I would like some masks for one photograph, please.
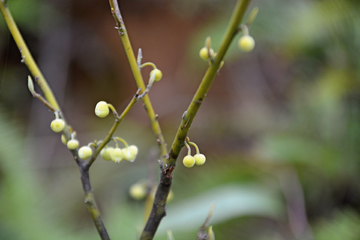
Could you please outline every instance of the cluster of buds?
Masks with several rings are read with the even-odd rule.
[[[106,147],[101,150],[100,154],[102,158],[106,161],[110,161],[111,160],[116,163],[118,163],[123,160],[130,162],[134,161],[138,153],[138,149],[137,146],[133,145],[128,146],[128,145],[125,140],[122,139],[118,137],[112,139],[116,142],[116,144],[115,148],[106,146]],[[117,141],[118,141],[122,142],[125,146],[125,148],[119,148],[118,145]]]
[[[107,146],[101,150],[100,154],[103,159],[107,161],[108,161],[112,160],[113,162],[118,163],[123,160],[130,161],[128,162],[133,162],[135,159],[138,153],[138,148],[134,145],[128,146],[128,145],[125,140],[122,139],[118,137],[116,137],[111,139],[115,141],[117,147],[109,147]],[[114,107],[110,104],[104,101],[99,101],[101,102],[98,102],[95,108],[95,113],[98,117],[103,118],[107,116],[111,110],[113,111],[116,116],[118,114],[117,113]],[[117,140],[121,142],[126,146],[122,149],[118,147],[118,145]],[[154,73],[155,75],[159,73]]]
[[[109,161],[111,160],[118,163],[122,160],[133,162],[138,154],[138,147],[134,145],[128,146],[127,142],[119,137],[111,138],[116,144],[116,148],[110,147],[106,147],[101,150],[100,154],[104,160]],[[66,145],[69,150],[75,150],[79,148],[78,153],[79,158],[84,160],[89,159],[93,155],[93,151],[92,146],[96,149],[99,145],[95,143],[90,143],[86,146],[79,147],[79,140],[75,139],[76,132],[71,132],[71,139],[67,140],[64,134],[61,137],[61,141]],[[103,118],[107,116],[111,109],[116,117],[118,116],[116,111],[114,107],[110,104],[104,101],[97,102],[95,109],[95,113],[98,117]],[[58,133],[63,131],[66,125],[64,120],[60,118],[60,114],[58,111],[54,111],[55,119],[51,122],[50,126],[53,131]],[[125,148],[119,148],[117,141],[122,142],[125,146]],[[155,79],[159,78],[159,72],[153,72]]]
[[[188,150],[188,154],[183,158],[183,162],[184,166],[190,168],[194,166],[195,164],[198,165],[202,165],[205,163],[206,159],[205,155],[200,153],[198,146],[193,142],[191,142],[190,143],[189,138],[186,138],[185,144]],[[194,146],[196,150],[196,153],[193,157],[191,154],[191,150],[190,145]]]
[[[256,17],[258,12],[258,8],[254,8],[251,12],[247,21],[245,24],[240,25],[239,29],[242,33],[243,34],[238,41],[238,46],[241,51],[245,52],[249,52],[253,50],[255,46],[255,43],[254,38],[249,35],[249,27]],[[212,62],[216,56],[216,52],[211,48],[211,38],[207,37],[205,41],[205,46],[199,51],[199,55],[201,59]],[[223,63],[223,61],[220,66],[220,68],[222,67]]]
[[[59,112],[57,111],[54,112],[55,115],[55,119],[51,122],[50,126],[53,131],[57,133],[61,132],[64,130],[65,126],[66,125],[64,120],[59,117]],[[68,149],[73,150],[77,149],[79,146],[79,142],[76,138],[75,140],[76,131],[71,134],[71,138],[68,142],[66,139],[64,135],[62,133],[61,137],[61,141],[66,145]]]
[[[61,141],[66,145],[68,149],[73,150],[77,149],[79,146],[79,142],[76,138],[75,140],[76,132],[72,132],[74,133],[71,133],[71,138],[68,142],[66,139],[65,135],[63,133],[61,136]],[[57,116],[59,115],[56,111],[55,114],[56,118],[51,122],[50,126],[53,131],[57,133],[63,131],[65,127],[65,121]],[[90,148],[91,153],[90,154],[91,157],[92,152]]]
[[[75,140],[76,132],[74,132],[71,134],[71,138],[68,142],[63,134],[61,137],[61,141],[66,145],[68,149],[72,150],[76,150],[79,146],[79,142],[76,138]],[[90,143],[86,146],[82,146],[78,151],[78,155],[81,159],[85,160],[91,157],[93,153],[91,146],[95,144],[91,143]]]

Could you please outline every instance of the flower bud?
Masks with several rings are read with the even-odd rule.
[[[162,76],[162,72],[158,69],[153,69],[150,73],[150,77],[154,72],[155,74],[155,81],[157,81],[161,80]]]
[[[89,158],[92,154],[92,150],[91,148],[87,146],[84,146],[80,148],[78,152],[78,156],[82,159],[84,159],[84,160]]]
[[[123,158],[123,153],[121,149],[119,148],[115,148],[110,154],[111,160],[115,162],[115,163],[119,163]]]
[[[137,183],[135,184],[133,184],[130,188],[129,193],[131,197],[137,200],[141,200],[145,198],[147,193],[147,186],[145,184]]]
[[[95,108],[95,113],[98,117],[102,118],[106,117],[109,113],[109,109],[108,105],[105,101],[101,101],[99,102],[98,102]]]
[[[113,147],[105,147],[107,148],[103,148],[100,153],[101,157],[106,161],[110,161],[111,159],[111,154],[114,149]]]
[[[131,162],[133,162],[134,161],[136,157],[138,152],[138,148],[134,145],[132,145],[127,148],[122,149],[123,153],[123,156],[124,160]]]
[[[68,141],[67,146],[68,149],[73,150],[77,149],[79,146],[79,141],[75,139],[72,139]]]
[[[124,148],[122,149],[123,159],[127,161],[131,161],[133,159],[131,153],[128,148]]]
[[[128,148],[124,148],[123,150],[122,148],[123,158],[123,159],[127,161],[132,162],[135,160],[136,155],[132,155],[129,149]]]
[[[129,149],[131,153],[131,154],[136,156],[138,154],[138,150],[137,146],[133,145],[131,145],[130,147],[129,145]]]
[[[240,49],[241,50],[245,52],[251,52],[249,51],[253,50],[254,46],[255,46],[255,42],[253,38],[252,37],[248,35],[245,35],[241,37],[238,42],[238,46]]]
[[[199,54],[200,58],[206,61],[210,59],[211,56],[212,57],[216,56],[215,55],[215,53],[213,49],[211,47],[208,52],[208,48],[207,47],[203,47],[200,51]],[[210,55],[210,57],[208,56]]]
[[[190,168],[194,166],[195,162],[195,158],[193,156],[189,155],[188,155],[184,157],[183,162],[184,166],[188,168]]]
[[[34,95],[35,90],[34,89],[34,85],[32,80],[30,76],[28,76],[28,88],[32,95],[33,93]]]
[[[67,141],[65,135],[62,134],[61,136],[61,140],[64,145],[67,145]]]
[[[200,154],[195,154],[194,156],[195,160],[195,164],[198,165],[203,165],[205,163],[206,159],[205,155],[198,153]]]
[[[56,119],[52,121],[50,126],[53,131],[56,132],[60,132],[64,129],[65,125],[65,124],[64,120],[60,119]]]

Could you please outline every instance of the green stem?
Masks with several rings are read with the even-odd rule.
[[[116,22],[118,31],[120,36],[133,74],[138,88],[140,88],[144,91],[147,89],[144,82],[132,48],[126,28],[123,21],[117,1],[118,0],[109,0],[111,11]],[[167,149],[165,141],[158,121],[158,117],[155,113],[148,95],[145,95],[142,99],[144,106],[146,110],[151,123],[152,128],[160,148],[161,158],[162,156],[162,162],[165,158],[167,153]]]
[[[109,108],[113,113],[116,118],[119,118],[119,116],[114,106],[113,105],[108,103],[107,105]]]
[[[45,97],[46,101],[48,107],[57,114],[60,114],[63,120],[66,122],[64,115],[61,110],[53,93],[42,74],[32,56],[14,20],[6,4],[6,1],[1,0],[0,3],[0,10],[13,37],[19,49],[22,59],[25,63],[42,91]],[[81,176],[81,180],[82,184],[85,194],[85,202],[92,217],[93,221],[100,236],[104,240],[109,240],[110,238],[102,220],[94,198],[93,191],[90,184],[90,180],[89,175],[88,168],[84,161],[78,157],[77,150],[69,150],[73,156],[75,161],[78,165]],[[69,128],[66,123],[63,133],[67,141],[71,139],[71,133]],[[44,104],[45,102],[40,99]]]
[[[191,155],[191,149],[188,143],[186,141],[185,144],[188,150],[188,154],[186,155]]]
[[[41,89],[47,101],[51,106],[57,110],[60,110],[59,106],[51,90],[42,74],[34,60],[21,34],[9,10],[7,6],[0,2],[0,10],[3,15],[7,25],[17,45],[21,55],[22,59],[25,63],[33,76],[35,80]]]
[[[152,69],[157,69],[156,65],[154,63],[150,62],[147,62],[143,64],[139,67],[142,68],[146,66],[151,66],[154,68]]]
[[[240,26],[240,27],[242,31],[244,37],[245,36],[249,36],[249,31],[247,25],[243,24]]]
[[[196,154],[199,154],[200,152],[198,146],[193,142],[189,142],[189,146],[190,145],[194,146],[196,150]]]
[[[3,16],[13,38],[17,45],[21,55],[22,60],[27,66],[44,95],[48,106],[52,111],[55,110],[60,112],[63,119],[66,124],[66,120],[62,112],[52,91],[43,75],[38,67],[29,50],[17,26],[7,5],[4,1],[0,1],[0,10]],[[70,140],[71,134],[67,124],[63,131],[64,136],[68,140]]]
[[[122,142],[124,144],[125,148],[128,148],[128,146],[127,142],[123,139],[119,137],[116,137],[115,140],[118,141]]]

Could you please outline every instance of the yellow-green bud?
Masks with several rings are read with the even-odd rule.
[[[64,135],[62,133],[61,138],[61,140],[64,145],[67,145],[67,141]]]
[[[99,102],[98,102],[95,108],[95,113],[98,117],[102,118],[106,117],[109,113],[109,109],[108,105],[105,101],[101,101]]]
[[[254,46],[255,46],[255,42],[253,38],[252,37],[248,35],[245,35],[241,37],[238,42],[238,46],[240,49],[241,50],[245,52],[251,52],[249,51],[253,50]]]
[[[84,159],[84,160],[89,158],[92,154],[92,150],[91,148],[87,146],[84,146],[80,148],[78,152],[78,156],[82,159]]]
[[[198,165],[203,165],[205,163],[206,159],[205,155],[198,153],[200,154],[195,154],[194,156],[195,160],[195,164]]]
[[[203,47],[200,51],[199,54],[200,58],[206,61],[210,59],[209,57],[209,53],[210,53],[210,57],[214,57],[215,55],[215,53],[213,49],[211,47],[208,52],[208,48],[207,47]]]
[[[79,147],[79,141],[75,139],[72,139],[68,141],[67,146],[68,149],[73,150]]]
[[[123,150],[122,148],[123,159],[127,161],[129,161],[133,160],[133,155],[132,157],[131,153],[128,148],[124,148]]]
[[[129,148],[124,148],[123,150],[122,148],[123,155],[123,159],[127,161],[132,162],[135,160],[136,156],[137,155],[133,155],[130,150]]]
[[[150,77],[154,72],[155,74],[155,81],[157,81],[161,80],[162,76],[162,72],[158,69],[153,69],[150,73]]]
[[[123,153],[121,149],[120,148],[116,148],[110,153],[111,159],[111,160],[115,162],[115,163],[119,163],[123,158]]]
[[[141,200],[145,198],[147,193],[147,186],[145,184],[137,183],[135,184],[133,184],[130,188],[129,193],[131,197],[137,200]]]
[[[53,131],[56,132],[60,132],[64,129],[65,125],[65,124],[64,120],[60,119],[56,119],[52,121],[50,126]]]
[[[129,150],[131,153],[131,154],[136,156],[138,154],[138,150],[137,146],[133,145],[131,145],[130,147],[129,145]]]
[[[131,162],[133,162],[134,161],[136,157],[138,152],[138,148],[134,145],[132,145],[127,148],[122,149],[123,153],[123,156],[124,160]]]
[[[195,158],[193,156],[189,155],[188,155],[184,157],[183,162],[184,166],[190,168],[194,166],[195,162]]]
[[[32,80],[30,76],[28,76],[28,88],[32,95],[33,93],[34,95],[35,90],[34,89],[34,85]]]
[[[112,147],[105,147],[107,148],[103,148],[100,153],[101,157],[106,161],[110,161],[111,159],[111,152],[115,149]]]

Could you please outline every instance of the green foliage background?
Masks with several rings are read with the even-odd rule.
[[[187,170],[180,163],[176,169],[173,187],[175,198],[168,206],[168,212],[155,239],[166,239],[166,230],[171,228],[176,239],[195,239],[196,232],[203,222],[211,203],[215,201],[217,205],[212,222],[217,239],[303,239],[358,240],[360,219],[360,94],[360,3],[356,1],[296,1],[275,0],[271,1],[254,1],[250,6],[260,8],[259,15],[249,30],[256,42],[255,50],[247,54],[241,53],[234,42],[225,59],[225,63],[190,131],[190,137],[207,157],[207,164]],[[0,239],[99,239],[85,206],[76,165],[56,134],[50,131],[49,126],[52,116],[38,100],[33,102],[26,85],[28,73],[3,21],[0,21]],[[136,90],[125,58],[106,2],[88,1],[72,1],[8,0],[10,8],[28,44],[64,109],[69,121],[77,131],[82,144],[103,137],[112,123],[112,118],[96,119],[93,110],[97,101],[105,100],[114,104],[118,110],[122,109]],[[207,65],[197,57],[207,35],[211,36],[214,48],[219,44],[235,1],[176,1],[168,2],[155,1],[119,1],[135,49],[142,46],[145,61],[153,61],[164,72],[164,79],[154,85],[150,93],[169,145],[182,115]],[[147,168],[151,154],[157,147],[144,110],[139,102],[119,128],[118,135],[140,148],[139,158],[132,164],[123,163],[116,165],[98,159],[90,171],[94,192],[112,239],[133,239],[137,237],[143,223],[144,202],[132,200],[128,195],[129,186],[153,173]],[[309,228],[303,218],[302,207],[305,207]],[[299,235],[294,226],[304,226]],[[91,8],[85,10],[81,7],[85,4]]]

